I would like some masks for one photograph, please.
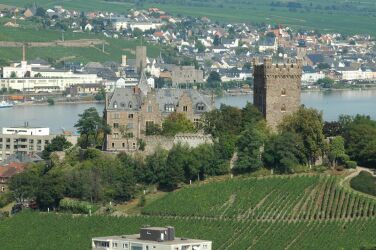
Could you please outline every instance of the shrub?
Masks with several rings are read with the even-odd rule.
[[[346,161],[345,164],[346,168],[348,168],[355,169],[357,166],[357,162],[353,161]]]
[[[65,198],[61,200],[59,204],[60,210],[67,211],[74,213],[78,213],[89,214],[91,209],[91,211],[92,213],[96,211],[98,208],[97,206],[88,202],[74,200],[72,199]]]
[[[361,171],[359,175],[353,178],[350,182],[351,187],[356,190],[361,192],[376,196],[376,178],[372,176],[369,172],[365,171]]]

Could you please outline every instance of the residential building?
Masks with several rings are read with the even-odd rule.
[[[255,58],[253,62],[254,66],[254,105],[258,108],[265,118],[268,124],[271,128],[275,129],[280,122],[282,121],[283,117],[294,112],[299,108],[300,104],[301,81],[302,75],[302,63],[301,59],[297,59],[296,62],[292,62],[288,61],[282,64],[273,64],[272,59],[270,58],[265,58],[263,63],[259,63]]]
[[[20,173],[25,170],[27,164],[15,162],[11,162],[11,163],[4,164],[0,164],[0,193],[6,192],[8,189],[8,185],[10,178],[16,174]]]
[[[207,240],[203,240],[183,238],[179,238],[175,236],[175,231],[174,227],[168,227],[144,227],[140,229],[140,234],[128,235],[113,236],[103,237],[98,237],[92,238],[92,250],[104,250],[102,249],[111,250],[121,249],[134,250],[212,250],[212,242]]]

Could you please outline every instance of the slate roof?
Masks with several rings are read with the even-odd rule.
[[[321,54],[308,54],[307,56],[314,65],[318,64],[319,63],[323,63],[324,61],[324,56]]]

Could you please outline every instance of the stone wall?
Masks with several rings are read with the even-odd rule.
[[[158,146],[166,150],[170,150],[173,146],[174,145],[180,143],[184,144],[188,144],[188,146],[194,148],[200,145],[205,144],[212,144],[213,140],[211,136],[210,135],[198,134],[191,134],[185,133],[187,134],[178,134],[173,137],[157,136],[148,136],[144,138],[145,144],[146,142],[146,147],[143,153],[147,155],[152,154]]]

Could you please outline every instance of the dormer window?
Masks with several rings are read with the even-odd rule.
[[[197,111],[204,111],[206,107],[207,106],[203,103],[198,103],[196,106]]]
[[[130,108],[130,110],[133,106],[132,102],[129,102],[128,104],[128,108]]]
[[[174,112],[175,111],[175,107],[174,104],[168,103],[170,104],[165,104],[165,111],[168,112]]]
[[[116,110],[118,106],[118,105],[116,101],[113,103],[113,106]]]

